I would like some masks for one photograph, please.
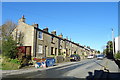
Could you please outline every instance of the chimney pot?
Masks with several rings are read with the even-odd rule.
[[[22,18],[19,19],[18,22],[24,22],[25,24],[25,19],[23,14]]]
[[[42,30],[48,32],[48,28],[45,28]]]
[[[51,34],[56,35],[56,31],[55,30],[51,32]]]
[[[61,38],[63,38],[62,32],[60,35],[57,35]]]

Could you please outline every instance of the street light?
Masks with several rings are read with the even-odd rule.
[[[113,55],[114,53],[114,32],[112,27],[112,37],[113,49]]]

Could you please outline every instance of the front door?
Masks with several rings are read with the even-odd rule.
[[[27,56],[30,60],[31,58],[31,46],[26,46],[25,48],[26,52],[25,51],[26,54],[26,58]]]

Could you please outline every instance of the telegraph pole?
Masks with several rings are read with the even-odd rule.
[[[113,55],[114,53],[114,32],[112,28],[112,37],[113,49]]]

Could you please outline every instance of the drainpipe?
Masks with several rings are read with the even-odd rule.
[[[35,52],[34,57],[36,57],[37,45],[37,29],[35,27],[34,30],[36,30],[35,37]]]

